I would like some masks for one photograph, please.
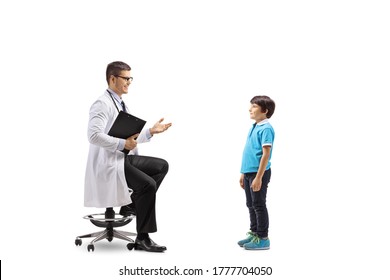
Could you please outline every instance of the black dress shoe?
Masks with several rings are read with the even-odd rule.
[[[122,206],[120,209],[119,214],[123,216],[127,216],[136,215],[136,210],[133,204],[127,204],[129,205]]]
[[[165,246],[161,246],[155,243],[152,239],[148,238],[143,239],[145,240],[139,240],[138,237],[135,241],[135,249],[138,250],[142,250],[150,252],[162,252],[166,250],[167,249]]]

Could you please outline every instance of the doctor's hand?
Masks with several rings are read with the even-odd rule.
[[[126,139],[125,145],[125,149],[129,150],[129,151],[134,149],[137,145],[137,141],[135,140],[139,135],[139,133],[136,133],[138,134],[133,135]]]
[[[171,123],[164,124],[162,123],[164,119],[165,118],[161,118],[158,122],[157,121],[151,129],[150,127],[150,131],[151,135],[152,135],[164,132],[165,131],[173,124]]]

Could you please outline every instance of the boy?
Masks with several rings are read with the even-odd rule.
[[[268,213],[266,205],[266,197],[268,185],[271,176],[270,161],[272,154],[272,150],[275,134],[273,128],[268,120],[273,115],[275,108],[275,104],[273,100],[267,96],[256,96],[250,101],[251,105],[249,110],[251,119],[255,121],[249,132],[243,153],[241,169],[240,186],[245,190],[246,198],[246,204],[249,210],[250,218],[250,232],[247,233],[248,237],[238,242],[238,245],[248,250],[265,250],[270,248],[270,241],[268,238],[268,232],[269,222]]]

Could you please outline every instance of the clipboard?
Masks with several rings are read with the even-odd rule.
[[[108,133],[108,135],[118,138],[126,139],[131,136],[135,134],[140,133],[146,123],[147,122],[137,117],[123,111],[120,111],[111,128]]]

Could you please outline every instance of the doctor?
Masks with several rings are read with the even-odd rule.
[[[162,159],[138,155],[137,144],[150,141],[154,134],[162,133],[170,127],[171,123],[164,124],[162,118],[150,128],[144,128],[141,132],[126,139],[113,138],[107,134],[110,129],[120,110],[129,112],[122,99],[122,95],[128,93],[128,89],[133,79],[130,66],[123,62],[117,61],[108,64],[106,71],[106,79],[109,87],[91,106],[89,115],[88,134],[90,145],[86,171],[84,203],[85,207],[97,207],[104,208],[121,206],[120,213],[125,216],[136,213],[137,231],[137,237],[135,241],[135,249],[153,252],[163,252],[167,247],[156,244],[148,235],[157,231],[155,211],[156,192],[168,171],[168,163]]]

